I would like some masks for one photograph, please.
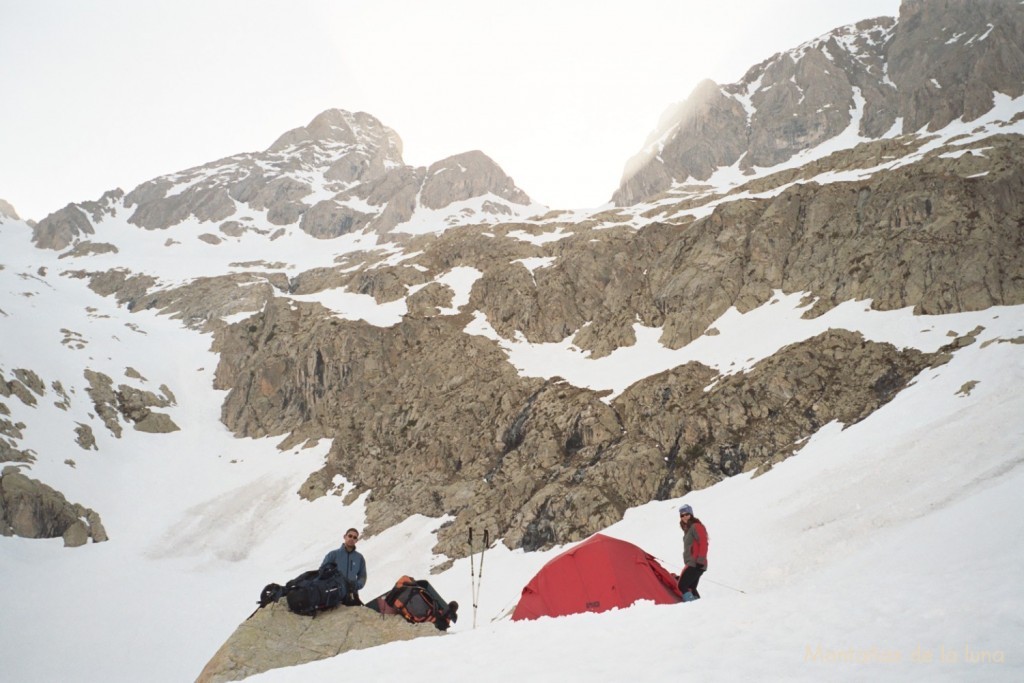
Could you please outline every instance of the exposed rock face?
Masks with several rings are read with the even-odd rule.
[[[694,468],[680,467],[687,488],[701,488],[725,476],[749,469],[751,464],[770,465],[789,456],[804,438],[832,420],[848,425],[858,422],[895,396],[922,368],[945,362],[944,354],[929,355],[910,350],[897,351],[892,345],[866,342],[859,335],[845,331],[829,331],[808,341],[786,347],[745,374],[725,376],[709,391],[687,397],[684,405],[674,407],[665,394],[673,389],[675,370],[639,383],[625,393],[620,401],[627,407],[635,400],[652,412],[652,397],[686,415],[675,435],[676,457],[693,460]],[[664,444],[666,432],[659,427],[650,434]],[[636,428],[648,431],[649,426],[637,421]],[[653,421],[656,426],[665,418],[659,414]],[[667,483],[678,491],[678,482]],[[634,406],[627,411],[635,415]]]
[[[1024,71],[1024,10],[1019,3],[994,1],[985,3],[983,11],[974,5],[956,0],[904,0],[900,9],[899,23],[887,51],[889,74],[896,87],[898,115],[904,117],[902,132],[916,131],[923,127],[935,130],[960,117],[969,122],[987,111],[993,106],[993,91],[1015,98],[1024,93],[1024,80],[1017,76]]]
[[[94,234],[93,223],[100,221],[104,216],[115,215],[117,206],[124,195],[122,190],[116,189],[107,192],[97,201],[78,204],[70,204],[46,217],[33,227],[33,241],[41,248],[60,250],[79,240],[81,236]]]
[[[443,634],[430,624],[410,624],[398,615],[383,615],[363,607],[340,607],[320,613],[314,618],[292,614],[281,601],[257,610],[249,619],[243,622],[210,660],[196,679],[197,683],[217,683],[240,680],[268,670],[329,658],[348,651],[368,648],[390,642]]]
[[[69,204],[63,208],[43,218],[34,228],[34,239],[38,247],[60,250],[67,247],[76,236],[94,234],[94,230],[92,225],[84,211],[74,204]]]
[[[957,118],[972,120],[993,108],[993,91],[1017,97],[1024,92],[1024,81],[1017,76],[1024,70],[1024,11],[1018,2],[986,2],[982,12],[973,4],[955,0],[904,0],[898,21],[885,17],[848,26],[752,67],[739,83],[719,88],[709,81],[702,83],[640,155],[631,160],[613,202],[623,207],[657,195],[678,182],[707,180],[715,169],[739,163],[740,170],[774,166],[841,133],[854,122],[853,112],[860,111],[859,134],[870,139],[883,136],[901,119],[901,133],[939,129]]]
[[[0,475],[0,535],[7,536],[15,535],[30,538],[48,538],[63,537],[65,546],[72,547],[84,545],[91,537],[95,543],[109,540],[98,514],[78,504],[69,503],[61,493],[44,484],[21,473],[18,467],[6,466]]]
[[[425,175],[425,169],[403,166],[392,170],[384,176],[374,178],[353,187],[337,196],[335,200],[347,200],[355,198],[372,207],[381,207],[368,224],[370,229],[378,233],[386,233],[400,223],[407,221],[413,214],[417,205],[417,197]]]
[[[440,550],[457,556],[469,525],[483,523],[513,547],[537,548],[578,539],[619,519],[626,508],[659,497],[673,496],[791,454],[794,444],[830,421],[857,422],[889,399],[931,360],[922,354],[866,342],[849,333],[828,334],[782,352],[750,373],[722,379],[710,392],[702,391],[717,373],[696,365],[641,382],[609,406],[596,393],[560,382],[525,379],[514,373],[492,341],[463,334],[464,317],[410,319],[387,330],[329,318],[313,306],[296,309],[272,302],[263,313],[220,333],[217,388],[231,389],[224,406],[224,423],[242,435],[290,434],[289,443],[318,435],[335,439],[325,470],[311,478],[302,492],[308,496],[322,495],[336,472],[373,491],[368,502],[369,530],[386,528],[415,512],[429,515],[458,514],[456,522],[441,532]]]
[[[1024,302],[1024,252],[1018,247],[1024,207],[1020,199],[1024,184],[1023,144],[1019,137],[996,138],[986,154],[988,174],[978,177],[959,161],[933,154],[927,160],[859,182],[793,186],[772,199],[734,201],[685,226],[665,225],[601,236],[608,243],[588,241],[586,250],[569,238],[557,243],[558,262],[532,274],[516,264],[487,272],[474,289],[471,304],[485,312],[497,331],[508,338],[516,329],[532,342],[558,342],[590,320],[591,325],[574,336],[574,343],[601,355],[632,339],[632,324],[638,320],[649,326],[664,326],[663,343],[677,349],[700,335],[732,305],[744,312],[770,300],[773,290],[813,292],[818,298],[815,314],[849,299],[873,299],[873,307],[884,310],[913,306],[918,313],[948,313]]]
[[[711,80],[703,80],[673,116],[675,133],[658,130],[646,149],[627,163],[626,178],[612,199],[619,206],[630,205],[669,189],[676,178],[694,177],[700,179],[708,179],[717,167],[732,165],[746,150],[747,115],[741,103],[728,95]]]

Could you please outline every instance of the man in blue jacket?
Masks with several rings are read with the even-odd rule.
[[[341,602],[346,605],[361,605],[362,603],[357,592],[364,587],[367,577],[366,563],[362,555],[355,550],[359,536],[359,532],[353,528],[346,530],[342,546],[328,553],[321,564],[321,571],[329,564],[335,564],[338,572],[346,580],[346,598]]]

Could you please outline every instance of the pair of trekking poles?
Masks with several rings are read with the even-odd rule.
[[[476,571],[475,564],[475,551],[473,539],[473,530],[471,526],[468,532],[468,543],[470,554],[471,582],[471,587],[473,611],[473,627],[475,630],[480,587],[482,581],[482,577],[484,560],[484,554],[489,544],[489,532],[485,529],[483,532],[483,543],[480,549],[479,568],[479,572]]]

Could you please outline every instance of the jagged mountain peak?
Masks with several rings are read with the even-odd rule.
[[[770,169],[838,137],[855,124],[850,143],[938,130],[958,119],[972,121],[993,109],[997,92],[1015,99],[1024,93],[1024,40],[1024,5],[1012,2],[921,2],[904,2],[898,19],[882,17],[843,26],[753,66],[738,83],[720,86],[703,81],[684,103],[672,107],[638,156],[630,160],[613,200],[619,207],[642,202],[680,185],[705,182],[718,170],[734,166],[739,173],[752,174],[758,169]]]
[[[363,112],[352,113],[342,109],[332,108],[322,112],[312,119],[308,125],[295,128],[281,135],[266,151],[271,152],[282,152],[306,142],[321,143],[339,143],[347,145],[362,145],[369,149],[382,152],[387,159],[398,166],[402,164],[402,142],[398,134],[370,114]]]

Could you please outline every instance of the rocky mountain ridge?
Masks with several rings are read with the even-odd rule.
[[[127,223],[148,230],[165,230],[189,220],[214,226],[200,238],[212,244],[253,232],[275,239],[289,226],[321,240],[363,230],[381,235],[410,220],[419,207],[437,211],[451,206],[460,219],[510,216],[539,209],[489,157],[476,150],[436,162],[426,169],[404,165],[400,137],[371,115],[333,109],[321,113],[307,125],[284,133],[264,153],[240,154],[191,169],[149,180],[126,194],[114,189],[97,201],[69,205],[39,221],[34,228],[34,240],[38,247],[61,250],[89,239],[96,233],[96,224],[122,213],[129,213]],[[480,200],[472,207],[463,203],[474,199]]]

